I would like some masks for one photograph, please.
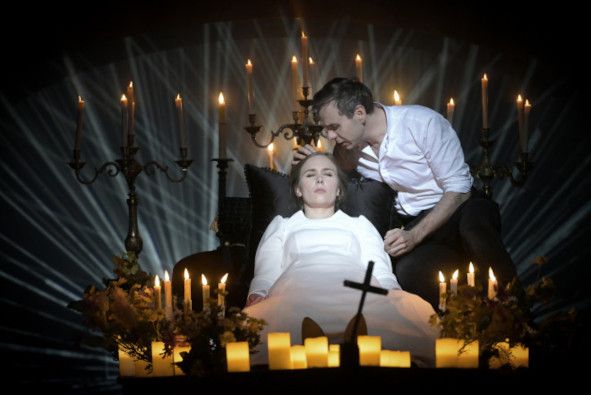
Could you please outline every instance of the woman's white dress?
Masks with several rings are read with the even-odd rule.
[[[401,290],[392,271],[389,257],[383,249],[383,241],[376,229],[365,217],[351,217],[341,211],[326,219],[309,219],[300,211],[289,218],[275,217],[260,240],[255,259],[255,274],[248,292],[268,296],[264,301],[243,309],[249,315],[263,319],[268,323],[261,335],[262,344],[258,348],[259,352],[251,356],[251,363],[256,364],[267,364],[266,333],[271,332],[290,332],[292,344],[302,344],[301,329],[303,317],[309,317],[318,323],[328,337],[330,343],[342,343],[345,328],[357,311],[362,291],[343,286],[344,279],[362,283],[364,279],[368,262],[375,261],[371,284],[388,289],[388,295],[367,294],[363,310],[369,335],[379,335],[382,339],[382,349],[410,351],[413,362],[420,366],[434,366],[434,344],[439,332],[427,322],[434,311],[431,305],[418,296]]]

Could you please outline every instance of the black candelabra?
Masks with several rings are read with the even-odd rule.
[[[121,158],[106,162],[99,166],[94,168],[94,174],[87,178],[81,174],[82,169],[87,163],[80,158],[80,142],[82,132],[84,101],[79,97],[78,115],[76,131],[75,147],[73,151],[73,160],[68,164],[75,172],[76,178],[79,182],[85,185],[93,184],[99,176],[104,173],[111,177],[115,177],[121,173],[125,178],[128,188],[128,232],[124,242],[127,251],[135,253],[137,257],[142,250],[143,242],[138,229],[137,212],[138,201],[136,193],[135,182],[138,175],[143,172],[153,176],[157,169],[165,174],[169,180],[176,183],[183,181],[186,177],[192,160],[187,158],[187,142],[182,109],[182,101],[178,95],[175,102],[178,111],[181,135],[180,158],[175,161],[182,173],[177,178],[169,173],[169,167],[154,160],[142,164],[135,159],[139,149],[135,144],[134,130],[136,105],[132,82],[127,90],[127,98],[124,94],[121,99],[122,115],[123,144],[121,148]]]

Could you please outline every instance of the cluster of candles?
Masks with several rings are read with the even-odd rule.
[[[165,270],[164,281],[164,309],[166,318],[172,321],[173,315],[173,306],[171,281],[168,272]],[[183,300],[186,312],[192,310],[191,279],[188,270],[184,269],[184,289]],[[217,303],[221,308],[223,313],[225,310],[225,292],[228,273],[226,273],[221,279],[218,285],[218,299]],[[210,293],[210,286],[205,275],[201,275],[202,290],[203,310],[207,310],[209,307]],[[161,309],[162,307],[161,283],[157,274],[154,280],[154,291],[155,309]]]
[[[442,311],[446,310],[447,284],[445,278],[442,272],[440,270],[438,275],[439,281],[439,303],[438,308]],[[498,282],[491,267],[489,267],[489,277],[488,282],[487,297],[492,300],[496,297],[498,288]],[[458,284],[459,270],[456,269],[452,275],[450,282],[450,292],[451,296],[457,295],[457,288]],[[475,286],[475,271],[473,263],[470,261],[467,276],[467,285],[473,287]]]

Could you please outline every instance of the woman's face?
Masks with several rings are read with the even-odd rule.
[[[295,191],[296,195],[302,198],[305,208],[317,208],[321,209],[334,208],[337,195],[341,192],[338,190],[339,180],[336,167],[331,160],[322,155],[314,156],[306,160],[302,167],[298,184]]]

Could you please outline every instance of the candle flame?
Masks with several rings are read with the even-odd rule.
[[[164,280],[165,282],[170,281],[169,275],[167,271],[165,271]]]
[[[220,105],[225,105],[225,101],[224,96],[222,92],[221,91],[218,97],[218,101]]]
[[[315,63],[312,57],[309,57],[309,63],[310,65],[314,65]]]
[[[449,104],[452,106],[455,106],[455,103],[453,98],[450,98]]]
[[[189,273],[187,269],[188,268],[185,268],[184,273],[184,278],[185,280],[189,280],[190,278]]]
[[[177,92],[177,96],[175,100],[176,101],[182,101],[182,99],[179,92],[178,94]]]
[[[362,60],[361,56],[358,54],[356,54],[356,56],[355,60],[361,62]]]
[[[84,101],[80,95],[78,97],[78,102],[80,103],[84,103]]]
[[[296,63],[297,65],[298,61],[297,58],[294,54],[292,57],[291,63]]]
[[[531,105],[528,99],[526,99],[525,104],[524,106],[527,107],[531,107]]]
[[[154,287],[158,287],[162,286],[160,284],[160,280],[157,274],[156,276],[155,274]]]
[[[130,81],[129,86],[129,88],[133,88],[133,83],[134,82]]]
[[[267,148],[270,153],[271,151],[271,154],[274,150],[274,143],[270,143]]]
[[[227,273],[221,278],[220,283],[226,283],[229,273]]]
[[[496,281],[496,278],[493,271],[491,267],[489,267],[489,278],[494,281]]]
[[[445,282],[445,278],[442,272],[440,270],[439,272],[439,280],[442,284],[443,283]]]
[[[124,104],[126,104],[128,100],[126,96],[124,95],[126,94],[122,94],[120,101]]]
[[[475,269],[474,270],[474,266],[472,262],[470,262],[469,267],[469,271],[470,273],[474,273]]]
[[[317,143],[317,144],[316,148],[320,151],[322,148],[322,144],[320,138]]]
[[[205,277],[203,273],[201,276],[201,281],[203,286],[204,284],[204,286],[208,284],[207,281],[206,277]]]
[[[302,31],[301,38],[307,38],[307,37],[304,31]]]
[[[247,59],[247,61],[246,66],[248,67],[252,67],[252,64],[250,59]]]
[[[393,97],[395,104],[400,104],[401,102],[401,98],[398,92],[396,91],[398,90],[394,90]]]
[[[485,72],[482,78],[482,80],[487,81],[488,81],[487,75]]]
[[[452,277],[455,280],[457,280],[459,275],[459,271],[460,270],[456,269],[453,274]]]
[[[519,103],[523,102],[523,98],[522,98],[521,94],[518,94],[517,98],[517,102]]]

